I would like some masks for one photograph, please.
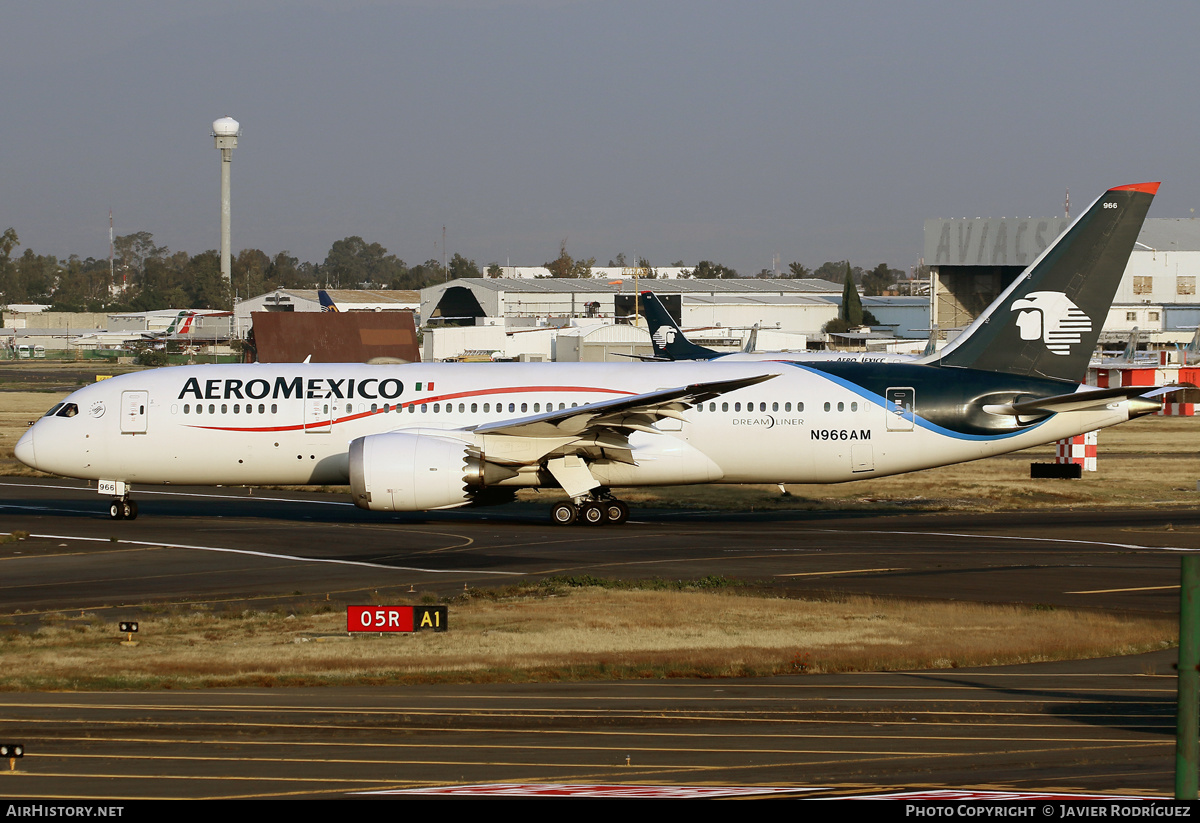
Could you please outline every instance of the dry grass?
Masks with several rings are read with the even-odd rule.
[[[28,391],[0,391],[0,474],[23,476],[49,476],[26,467],[13,456],[13,448],[30,423],[36,421],[66,394]]]
[[[450,632],[409,635],[346,635],[344,611],[283,614],[245,613],[231,617],[196,611],[144,616],[137,646],[121,646],[112,626],[93,618],[57,619],[31,635],[12,632],[0,639],[0,689],[103,688],[181,688],[242,685],[334,685],[444,681],[475,682],[612,678],[715,677],[976,666],[1137,653],[1174,644],[1176,632],[1173,620],[1015,607],[954,603],[911,603],[858,597],[826,601],[791,600],[699,591],[662,591],[550,588],[536,594],[468,598],[450,606]]]

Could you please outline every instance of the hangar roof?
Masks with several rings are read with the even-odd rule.
[[[809,294],[842,293],[842,285],[819,279],[769,279],[736,278],[732,279],[644,279],[637,284],[639,288],[673,294]],[[456,285],[515,293],[558,293],[573,292],[594,293],[598,292],[631,293],[634,285],[631,279],[624,279],[618,286],[602,279],[592,278],[462,278],[451,282]]]
[[[1186,251],[1200,251],[1200,221],[1193,218],[1154,218],[1145,220],[1138,238],[1139,243],[1157,250]],[[1135,251],[1141,248],[1135,246]]]

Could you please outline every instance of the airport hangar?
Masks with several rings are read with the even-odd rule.
[[[810,336],[824,338],[822,327],[838,315],[843,285],[819,279],[651,279],[551,278],[463,278],[421,290],[421,313],[426,329],[425,360],[443,360],[463,352],[504,352],[504,356],[531,359],[582,360],[627,359],[629,354],[651,355],[650,341],[643,322],[633,323],[635,291],[650,289],[658,295],[669,312],[694,342],[722,351],[739,350],[752,327],[758,325],[758,350],[806,350]],[[928,335],[928,299],[924,297],[864,297],[863,303],[889,332],[881,337],[919,350]],[[581,338],[559,344],[557,337]]]

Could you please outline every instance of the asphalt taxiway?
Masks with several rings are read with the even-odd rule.
[[[229,797],[322,795],[500,781],[773,786],[834,793],[905,786],[977,786],[1169,793],[1174,700],[1173,651],[1144,657],[987,670],[712,681],[156,693],[0,694],[3,736],[23,737],[32,749],[19,774],[0,785],[4,797]],[[1167,614],[1177,610],[1179,554],[1200,548],[1200,512],[1193,509],[1069,512],[1039,511],[982,515],[856,515],[800,512],[724,513],[638,509],[625,527],[552,526],[545,507],[517,506],[433,514],[382,516],[357,510],[341,496],[238,489],[139,489],[139,519],[111,522],[103,497],[73,481],[0,478],[0,532],[27,531],[29,539],[0,544],[0,611],[30,617],[53,610],[102,611],[145,601],[256,602],[317,595],[352,603],[366,593],[422,591],[446,594],[545,575],[692,578],[722,574],[785,590],[1036,604]]]

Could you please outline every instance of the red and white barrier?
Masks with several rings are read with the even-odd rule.
[[[1075,463],[1081,465],[1083,471],[1096,471],[1097,443],[1098,431],[1092,431],[1081,435],[1057,441],[1056,458],[1055,463],[1060,464],[1066,464]]]
[[[1164,403],[1162,409],[1154,414],[1162,416],[1194,416],[1195,413],[1194,408],[1196,404],[1190,403]]]

